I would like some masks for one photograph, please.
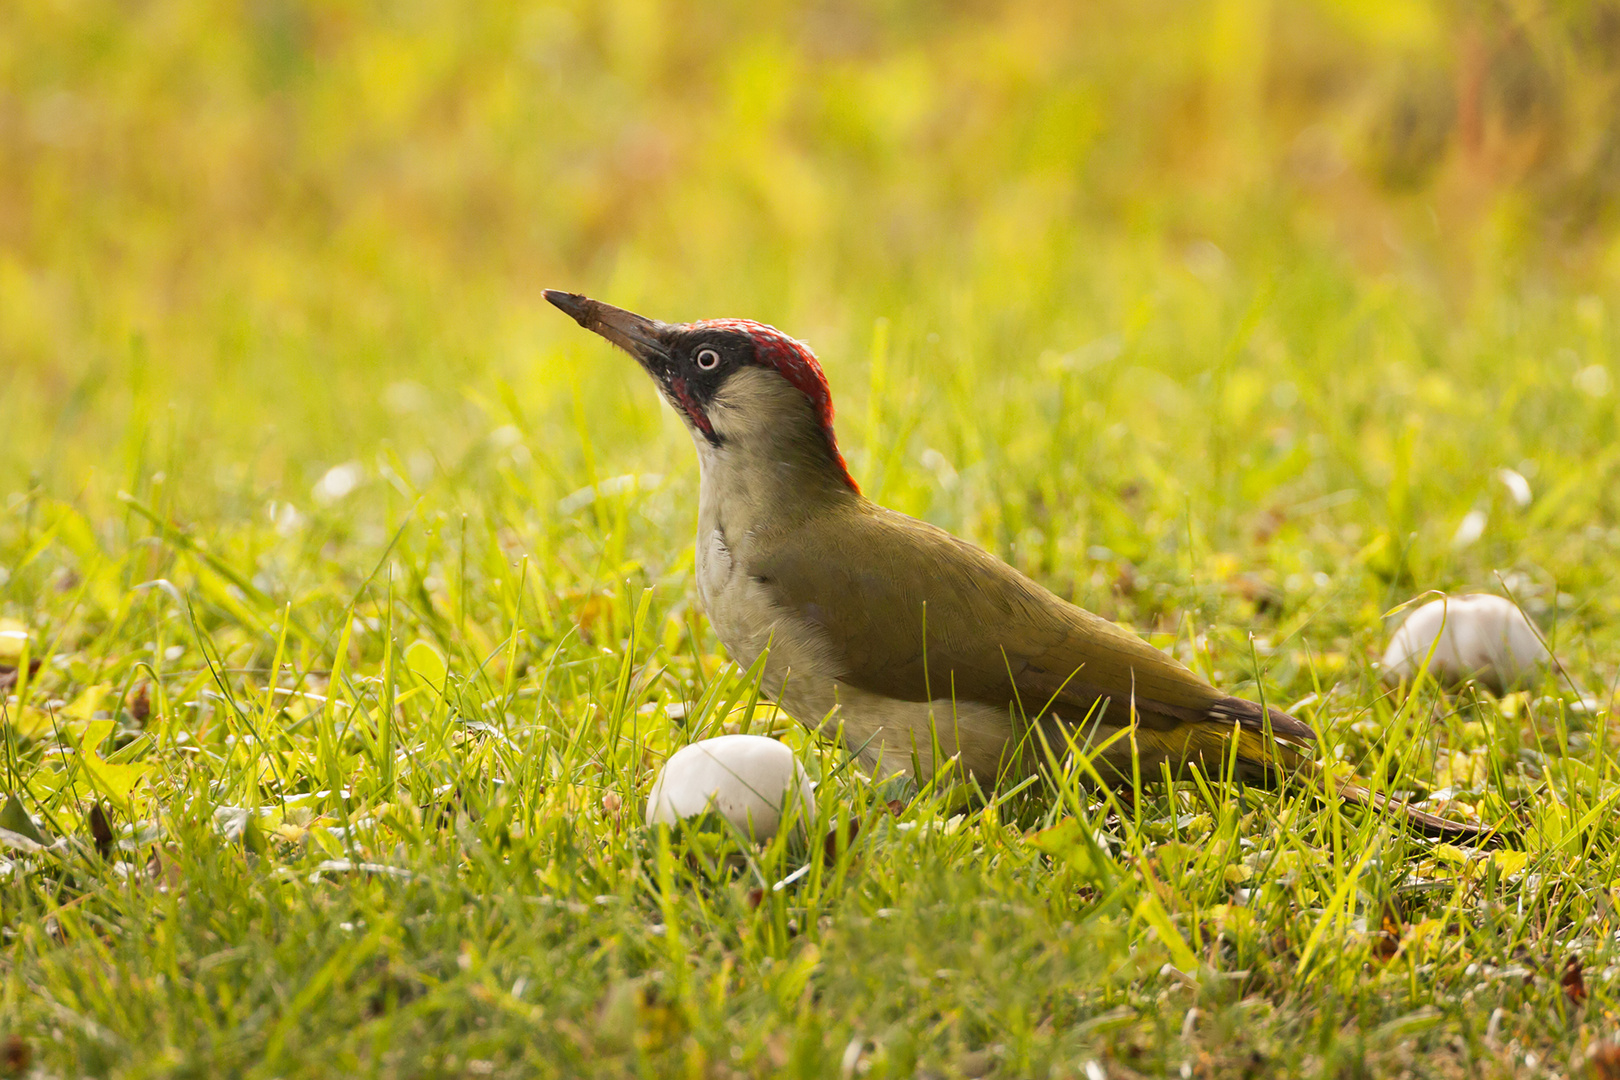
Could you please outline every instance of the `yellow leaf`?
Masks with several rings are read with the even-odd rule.
[[[1502,876],[1506,877],[1522,873],[1528,862],[1529,852],[1506,849],[1500,849],[1492,853],[1492,862]]]
[[[90,721],[80,745],[80,759],[86,775],[97,789],[107,795],[117,804],[126,805],[133,790],[153,767],[149,764],[114,764],[101,759],[96,747],[111,733],[116,724],[110,719]]]
[[[1461,849],[1451,844],[1442,843],[1436,845],[1433,852],[1434,856],[1438,861],[1454,865],[1465,865],[1469,860],[1468,854]]]
[[[1222,930],[1237,933],[1253,932],[1256,922],[1252,909],[1238,905],[1218,904],[1208,909],[1208,914],[1213,923]]]
[[[52,733],[56,726],[52,716],[49,712],[34,706],[26,706],[18,710],[10,710],[11,721],[9,726],[19,737],[27,739],[36,739]]]
[[[71,703],[60,711],[62,716],[72,720],[87,722],[94,720],[94,714],[100,709],[101,703],[112,689],[111,684],[97,684],[87,688]],[[114,721],[102,720],[106,727],[101,736],[102,740],[111,730]],[[86,729],[87,738],[91,729]]]
[[[102,742],[109,736],[116,725],[111,719],[92,720],[85,729],[81,742],[81,748],[88,752],[95,753]],[[66,715],[78,715],[70,711],[75,707],[70,706],[62,711]],[[79,705],[77,700],[74,705]]]
[[[1052,827],[1030,835],[1027,839],[1037,850],[1063,860],[1089,881],[1104,882],[1112,877],[1110,860],[1095,839],[1076,818],[1067,818]]]
[[[1472,752],[1454,751],[1442,757],[1435,779],[1435,787],[1440,788],[1452,787],[1467,790],[1476,790],[1484,786],[1488,768],[1485,749]]]
[[[112,689],[111,684],[99,684],[87,688],[67,706],[53,712],[27,705],[13,715],[11,727],[21,737],[32,739],[45,737],[58,730],[69,732],[85,731],[89,735],[88,726]],[[111,720],[102,720],[105,727],[101,735],[92,745],[98,745],[114,725]]]
[[[448,672],[448,666],[442,654],[431,643],[419,639],[406,648],[404,656],[407,667],[418,678],[435,689],[443,689]]]

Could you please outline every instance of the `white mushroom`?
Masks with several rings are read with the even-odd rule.
[[[647,822],[670,824],[714,809],[739,830],[762,842],[774,837],[795,796],[800,802],[800,822],[809,820],[814,811],[813,785],[789,747],[774,739],[750,735],[725,735],[691,744],[672,754],[656,778],[646,807]]]
[[[1473,679],[1497,693],[1531,682],[1542,674],[1552,658],[1531,623],[1517,606],[1505,598],[1484,594],[1471,594],[1439,598],[1413,611],[1394,634],[1381,664],[1386,681],[1412,680],[1427,660],[1429,673],[1442,683],[1453,684]]]

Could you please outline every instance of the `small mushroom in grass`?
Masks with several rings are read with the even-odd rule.
[[[1435,599],[1412,612],[1395,632],[1381,665],[1386,681],[1412,680],[1427,660],[1429,673],[1441,683],[1452,685],[1472,679],[1498,694],[1541,677],[1552,658],[1534,627],[1519,608],[1506,598],[1485,594],[1468,594]]]
[[[740,831],[760,842],[774,838],[786,814],[791,813],[793,799],[799,800],[799,821],[809,821],[815,809],[812,783],[789,747],[774,739],[740,734],[712,738],[685,746],[670,757],[656,777],[646,808],[648,824],[670,824],[715,810]]]

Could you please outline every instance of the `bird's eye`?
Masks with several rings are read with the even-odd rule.
[[[696,353],[695,362],[698,368],[705,371],[710,371],[719,366],[721,358],[717,350],[710,348],[703,348]]]

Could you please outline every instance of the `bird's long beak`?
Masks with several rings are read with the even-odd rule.
[[[600,335],[629,352],[645,364],[653,359],[668,360],[669,352],[663,340],[665,324],[581,295],[555,290],[545,290],[543,295],[552,304],[575,319],[582,327]]]

